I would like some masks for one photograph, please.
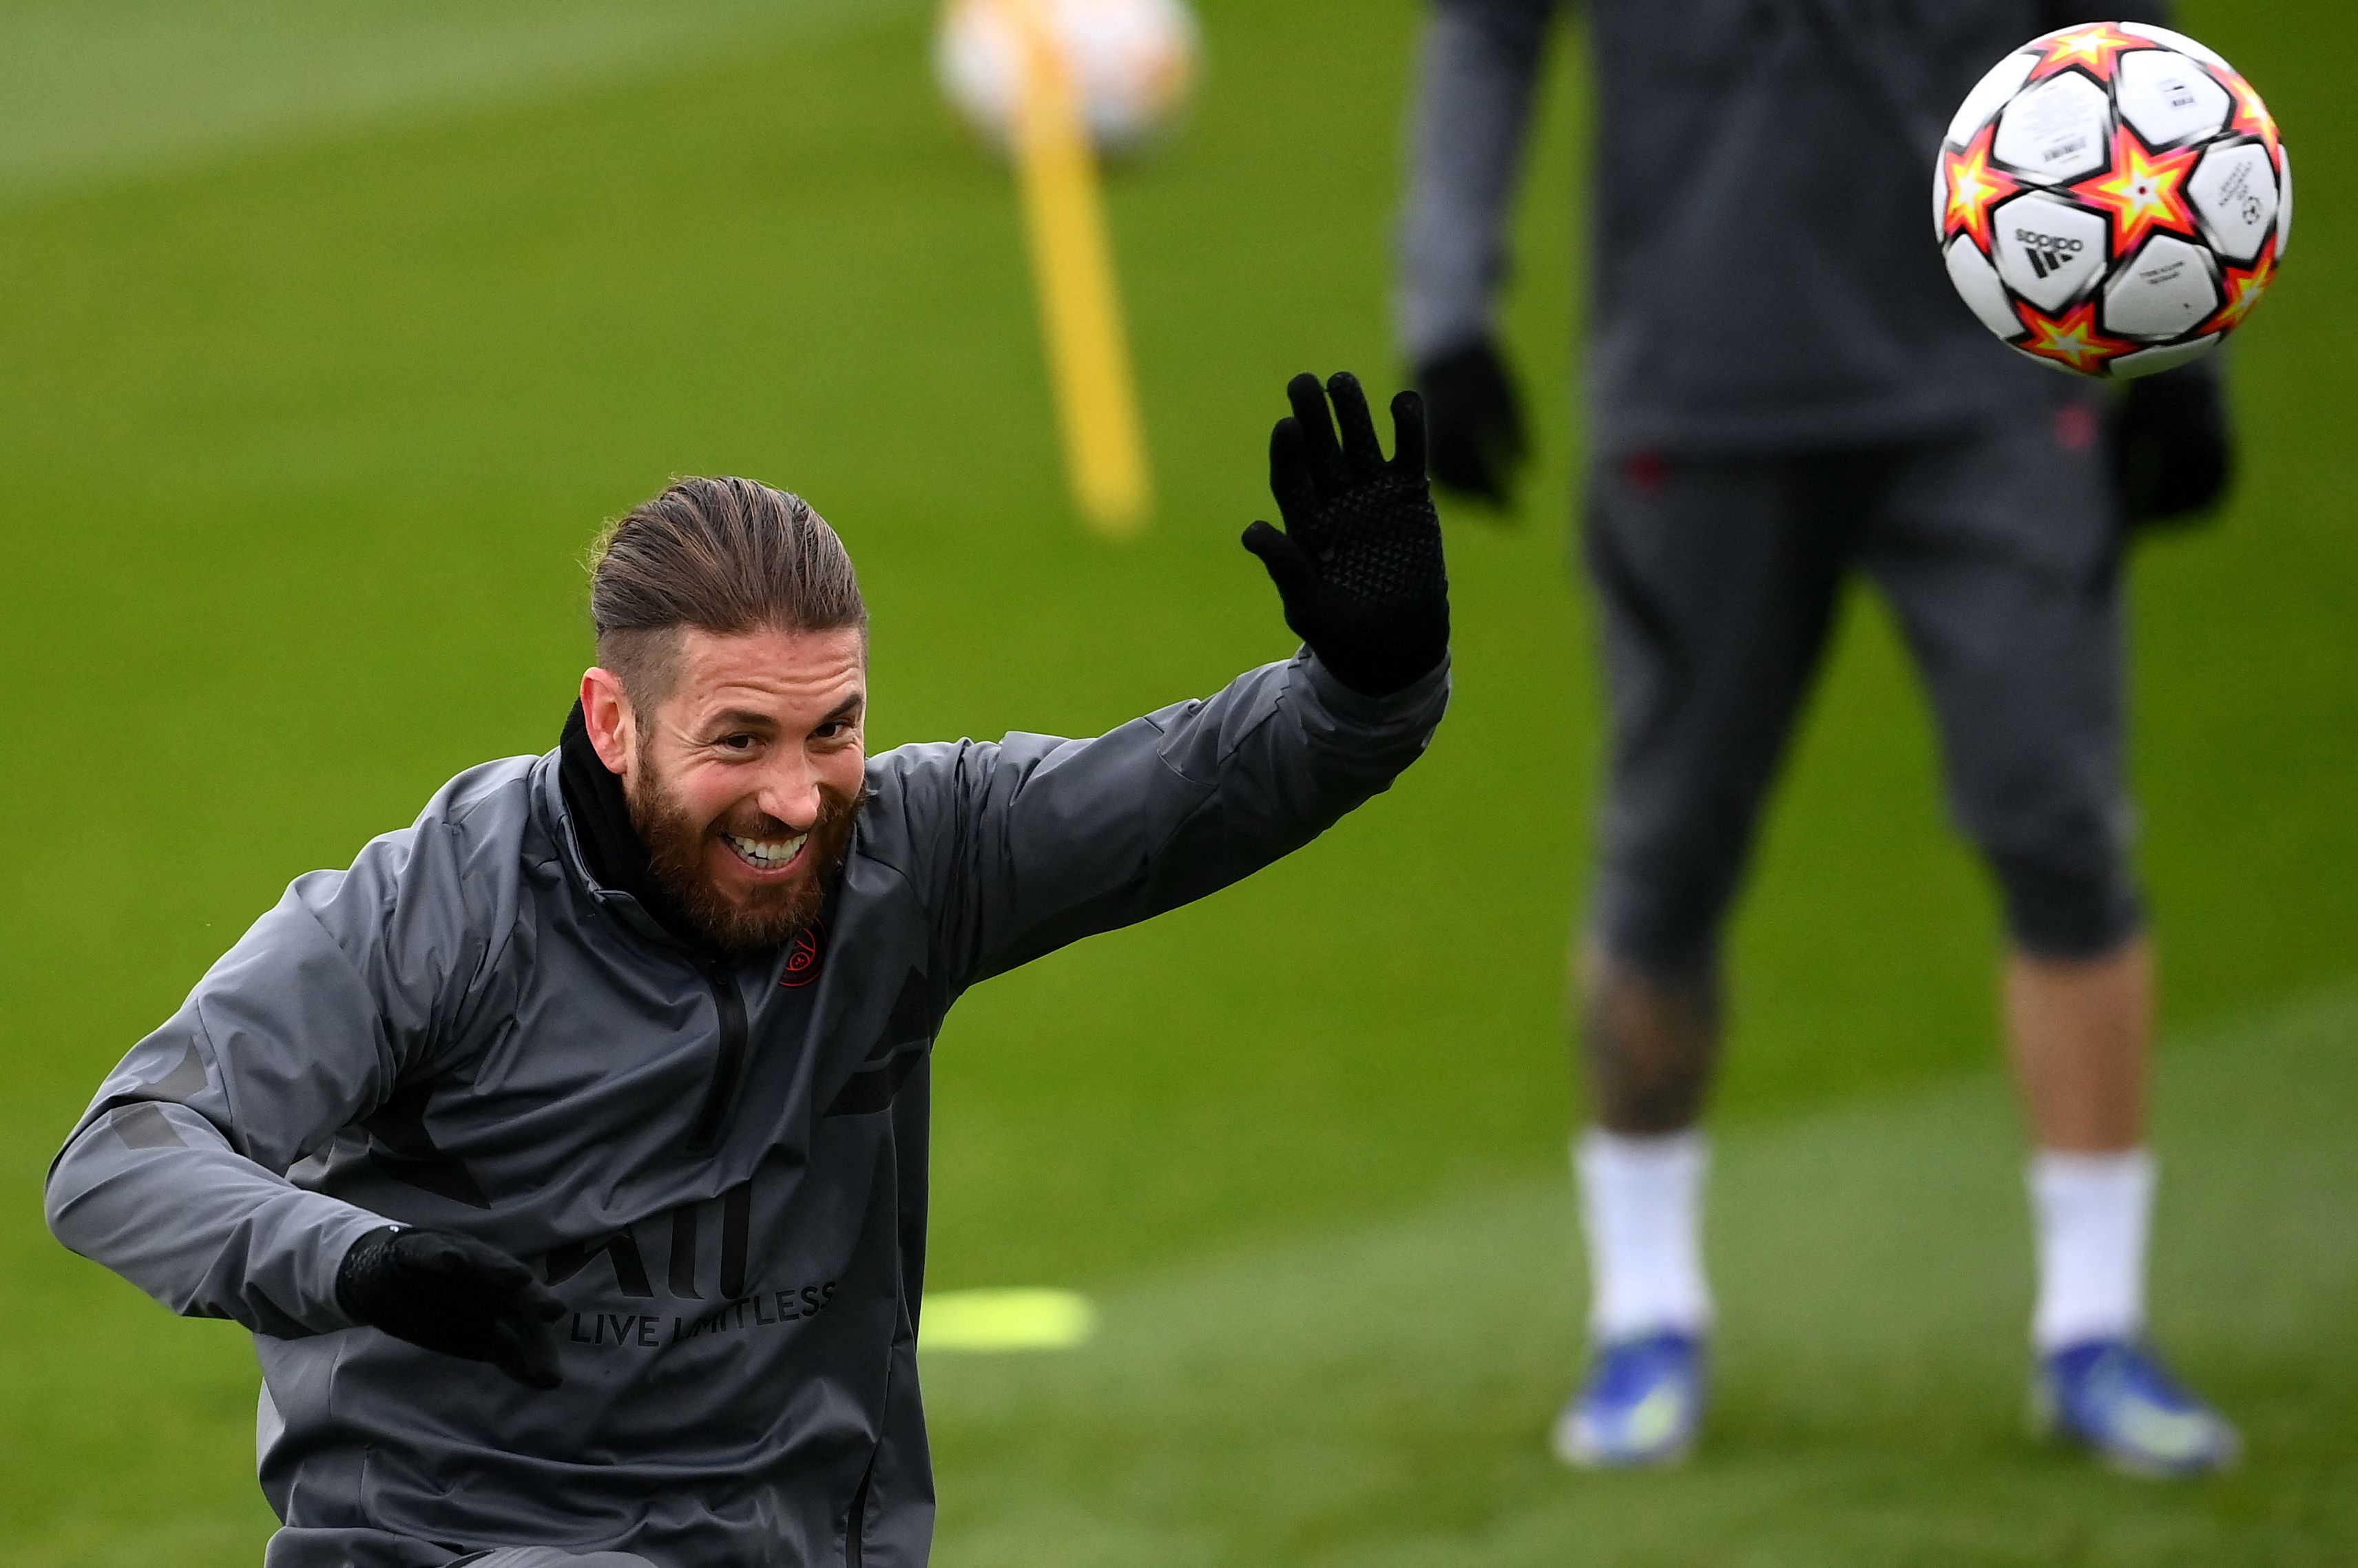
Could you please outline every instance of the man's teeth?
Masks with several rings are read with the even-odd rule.
[[[761,840],[724,833],[726,839],[740,856],[756,867],[765,869],[780,868],[793,860],[802,849],[807,837],[806,833],[784,840]]]

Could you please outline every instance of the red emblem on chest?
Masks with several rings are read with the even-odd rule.
[[[800,989],[816,981],[821,975],[827,943],[827,933],[823,923],[815,921],[811,926],[795,935],[790,941],[780,984],[783,989]]]

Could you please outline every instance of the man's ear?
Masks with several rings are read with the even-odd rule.
[[[580,697],[587,730],[594,750],[608,770],[628,781],[629,767],[635,754],[635,731],[634,714],[620,678],[606,668],[592,666],[582,676]]]

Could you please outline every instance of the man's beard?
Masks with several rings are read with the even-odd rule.
[[[627,793],[631,821],[647,850],[650,871],[698,936],[723,952],[738,954],[778,946],[817,921],[827,892],[848,854],[851,832],[863,800],[820,788],[820,810],[802,851],[806,871],[786,882],[749,887],[739,900],[723,894],[705,867],[705,855],[722,822],[697,822],[682,804],[664,789],[643,750],[639,773],[649,787]],[[773,839],[793,837],[793,828],[765,815],[741,836]]]

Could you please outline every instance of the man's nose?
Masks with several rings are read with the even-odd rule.
[[[755,803],[763,812],[796,832],[806,830],[816,822],[821,806],[817,773],[799,749],[779,761],[767,773]]]

